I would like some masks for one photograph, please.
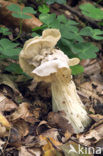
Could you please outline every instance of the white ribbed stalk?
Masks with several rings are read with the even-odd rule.
[[[73,81],[71,80],[70,82],[66,82],[66,83],[61,80],[60,77],[56,78],[57,79],[53,82],[52,82],[51,86],[52,90],[52,99],[53,111],[55,112],[60,111],[64,111],[66,114],[66,119],[68,119],[73,127],[75,132],[75,133],[79,133],[84,131],[84,129],[90,122],[90,118],[88,116],[84,106],[79,97],[77,94],[75,85]]]

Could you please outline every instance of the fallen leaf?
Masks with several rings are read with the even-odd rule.
[[[97,122],[102,119],[103,121],[103,115],[97,114],[89,114],[89,115],[93,120]]]
[[[44,100],[40,100],[37,96],[39,95],[38,94],[34,95],[34,97],[36,97],[35,101],[33,103],[34,108],[32,112],[34,116],[36,119],[40,119],[43,115],[47,114],[48,110],[48,106],[46,105],[49,105],[45,102],[42,101]],[[35,94],[36,90],[34,93]]]
[[[8,128],[12,127],[11,126],[11,125],[2,113],[0,111],[0,124],[5,127]]]
[[[40,135],[36,137],[32,137],[34,136],[30,137],[28,135],[28,138],[26,140],[26,146],[31,147],[39,147],[43,146],[47,144],[47,140],[50,139],[52,140],[56,147],[57,146],[61,145],[61,142],[59,142],[58,137],[60,137],[58,132],[57,129],[53,128],[51,129],[50,129],[46,131]]]
[[[93,86],[93,81],[88,81],[90,82],[85,82],[80,84],[79,87],[80,91],[85,94],[85,97],[86,95],[89,100],[91,96],[92,99],[96,99],[97,102],[100,101],[100,103],[103,103],[103,98],[101,98],[100,95],[99,97],[96,89],[93,89],[92,84]]]
[[[92,125],[91,129],[86,133],[81,134],[77,135],[78,138],[80,143],[81,143],[86,146],[90,146],[95,144],[101,140],[102,138],[103,140],[103,118],[102,120],[98,120],[100,121]]]
[[[11,120],[13,121],[19,119],[20,119],[20,118],[25,120],[27,117],[32,116],[32,115],[29,110],[29,103],[25,102],[21,103],[17,109],[11,116]]]
[[[33,124],[37,122],[38,122],[40,121],[33,116],[29,116],[25,118],[25,121],[29,123]]]
[[[35,146],[36,147],[34,143],[33,145],[34,141],[35,139],[36,141],[36,137],[34,136],[28,135],[25,139],[25,146],[28,147],[34,147]]]
[[[41,115],[41,108],[36,108],[32,111],[34,117],[36,118],[34,119],[40,119]],[[34,104],[35,106],[35,103]]]
[[[22,138],[28,134],[29,132],[29,126],[27,122],[26,123],[23,119],[19,119],[11,123],[13,124],[13,125],[17,130]]]
[[[0,137],[4,137],[8,135],[9,133],[7,131],[6,127],[5,127],[0,124]]]
[[[41,82],[39,84],[38,82],[37,89],[37,94],[41,96],[40,97],[46,98],[50,98],[52,96],[51,93],[51,88],[49,83]]]
[[[51,126],[61,129],[61,130],[64,134],[67,130],[70,134],[70,137],[74,132],[72,125],[67,121],[69,120],[65,119],[65,114],[62,112],[50,112],[48,115],[48,122]]]
[[[13,127],[10,129],[9,141],[8,139],[8,141],[10,145],[17,147],[21,146],[21,136],[17,129]]]
[[[66,142],[71,136],[71,133],[67,130],[64,134],[64,136],[62,138],[62,142]]]
[[[19,156],[31,156],[33,155],[29,152],[27,150],[25,146],[21,146],[23,147],[20,147],[19,154]]]
[[[12,89],[16,94],[20,94],[20,92],[18,90],[16,85],[12,79],[12,77],[10,75],[6,74],[1,74],[0,77],[0,84],[3,84],[9,86],[11,89],[12,87]]]
[[[51,137],[49,141],[47,138],[43,137],[44,140],[46,140],[47,144],[42,147],[43,152],[44,152],[43,156],[63,156],[58,150],[53,147],[54,143],[56,146],[56,143],[54,139],[52,138]]]
[[[46,131],[43,133],[42,132],[40,136],[39,134],[40,143],[41,145],[45,145],[46,144],[48,139],[50,139],[53,143],[56,147],[57,146],[61,145],[61,142],[59,142],[58,137],[59,137],[59,133],[58,133],[57,129],[53,128],[51,129],[50,129]]]
[[[91,76],[91,75],[95,73],[95,74],[100,73],[100,65],[98,61],[99,60],[93,59],[95,60],[91,60],[89,63],[89,65],[88,63],[86,67],[85,65],[84,73],[85,73]]]
[[[2,146],[6,143],[0,139],[0,148],[1,152],[3,148]]]
[[[38,82],[37,83],[34,79],[30,82],[32,83],[27,87],[31,90],[29,91],[34,91],[37,86]]]
[[[21,148],[20,146],[19,155],[20,156],[41,156],[41,150],[38,148],[34,148],[30,149],[25,147],[26,146],[22,146]]]
[[[47,130],[51,128],[50,127],[47,122],[43,120],[44,121],[41,121],[37,127],[36,132],[38,135],[39,135],[44,132],[45,134],[45,130],[47,134]]]
[[[2,93],[9,97],[18,103],[20,102],[18,101],[22,101],[23,98],[21,93],[19,91],[16,83],[15,82],[14,76],[7,74],[1,74],[0,77],[0,81],[1,89]]]
[[[6,111],[11,111],[17,108],[17,105],[11,100],[6,97],[1,93],[0,94],[0,110],[1,112]]]
[[[28,153],[29,152],[34,155],[37,156],[41,156],[41,152],[42,153],[40,149],[38,148],[34,148],[32,149],[28,149]]]

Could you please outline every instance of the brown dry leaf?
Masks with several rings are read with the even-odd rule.
[[[86,97],[87,95],[88,100],[90,96],[92,99],[95,99],[101,102],[102,104],[103,102],[103,98],[102,98],[99,96],[98,96],[97,92],[99,91],[95,89],[94,90],[92,86],[94,85],[92,84],[96,85],[96,82],[91,81],[89,82],[85,82],[80,84],[79,87],[81,92],[85,94]],[[97,87],[99,85],[98,83]],[[103,89],[103,88],[102,87],[102,89]]]
[[[74,132],[72,125],[69,123],[68,124],[68,120],[64,118],[65,116],[66,115],[62,112],[50,112],[48,115],[48,122],[50,125],[55,127],[61,129],[64,134],[67,130],[70,134],[70,137]]]
[[[47,140],[49,139],[54,142],[52,143],[56,146],[60,146],[61,144],[61,142],[59,142],[57,136],[58,138],[59,134],[57,130],[58,129],[53,128],[51,129],[50,129],[46,131],[40,135],[36,137],[32,136],[29,135],[26,139],[25,142],[26,146],[30,148],[31,147],[39,147],[43,146],[47,144]]]
[[[1,152],[3,148],[2,146],[6,143],[0,139],[0,148]]]
[[[36,137],[34,136],[28,135],[25,139],[25,145],[26,147],[30,147],[30,148],[35,146],[35,147],[38,147],[36,146],[35,145],[34,141],[35,142],[34,140],[36,140]],[[37,141],[36,144],[36,145],[37,145]]]
[[[20,94],[20,92],[18,90],[16,85],[12,79],[13,79],[10,75],[6,74],[1,74],[0,77],[0,84],[3,84],[9,86],[11,89],[12,87],[12,89],[16,94]]]
[[[56,145],[56,147],[61,145],[61,143],[57,140],[53,138],[55,137],[48,137],[41,135],[39,137],[42,143],[42,141],[44,141],[44,145],[48,143],[48,139],[55,147]]]
[[[3,137],[8,135],[9,134],[6,128],[7,127],[5,127],[0,124],[0,137]]]
[[[53,140],[53,144],[54,142],[55,146],[58,146],[62,144],[58,141],[58,138],[59,134],[57,130],[58,129],[52,128],[48,130],[43,133],[40,133],[42,134],[37,137],[37,141],[39,145],[40,146],[48,144],[47,143],[47,138]]]
[[[9,138],[8,143],[9,141],[9,144],[16,147],[20,147],[21,145],[21,136],[17,129],[13,127],[13,128],[10,129]]]
[[[33,116],[29,116],[25,118],[25,121],[29,123],[33,124],[37,122],[38,122],[40,121]]]
[[[33,149],[28,149],[28,153],[29,152],[33,155],[37,156],[41,156],[41,152],[42,153],[40,149],[38,148],[31,148]]]
[[[68,130],[67,130],[62,138],[62,142],[66,142],[69,138],[70,140],[71,134]]]
[[[8,1],[0,0],[0,5],[3,7],[0,7],[0,16],[2,23],[3,24],[7,26],[14,27],[19,27],[20,25],[20,19],[18,18],[13,17],[11,14],[13,12],[9,11],[7,10],[9,9],[5,8],[11,4],[14,4]],[[23,22],[23,30],[28,31],[32,30],[32,28],[41,26],[42,24],[42,22],[33,15],[31,14],[30,13],[31,19],[24,19]]]
[[[100,122],[95,123],[87,133],[77,135],[78,138],[80,143],[81,143],[86,146],[90,146],[95,144],[101,140],[102,138],[103,140],[103,119],[101,120],[98,121]]]
[[[14,120],[13,125],[18,131],[21,136],[22,137],[26,136],[29,132],[29,125],[26,123],[28,122],[26,122],[22,119],[19,120],[19,119],[15,121]]]
[[[32,111],[34,117],[36,118],[34,119],[39,119],[41,115],[41,108],[36,108]],[[35,106],[35,103],[34,104]]]
[[[0,137],[8,136],[9,132],[8,129],[10,129],[11,125],[8,121],[3,115],[0,111]]]
[[[53,147],[55,145],[56,147],[56,143],[58,145],[56,141],[52,138],[49,138],[49,140],[45,137],[43,137],[41,136],[43,140],[44,140],[48,143],[42,147],[44,153],[43,156],[62,156],[62,155],[58,150]]]
[[[0,124],[5,127],[8,128],[12,127],[11,126],[11,125],[8,120],[4,117],[4,116],[0,111]]]
[[[14,112],[11,116],[12,121],[19,119],[20,119],[20,118],[25,120],[27,117],[32,116],[32,115],[29,110],[29,106],[30,104],[26,102],[24,102],[20,104],[17,110],[17,111]]]
[[[1,74],[0,77],[0,85],[3,87],[0,88],[3,94],[4,94],[12,99],[13,99],[18,102],[21,101],[22,101],[23,98],[21,93],[20,93],[14,80],[14,77],[11,75],[5,74]]]
[[[47,133],[46,129],[47,131],[50,127],[51,128],[45,120],[44,120],[42,121],[41,121],[37,127],[36,132],[38,135],[46,131],[46,133]]]
[[[95,121],[97,122],[102,119],[103,121],[103,115],[97,114],[90,114],[89,116]]]
[[[50,98],[52,96],[51,93],[51,88],[50,83],[40,82],[39,84],[38,82],[37,89],[37,94],[41,96],[39,97],[46,98]]]
[[[37,83],[34,79],[30,82],[32,83],[27,87],[31,90],[29,91],[34,91],[37,86],[38,82]]]
[[[95,73],[96,74],[100,73],[100,66],[99,62],[95,59],[91,60],[90,60],[89,64],[86,65],[84,70],[84,74],[85,73],[91,76],[91,75]]]
[[[58,138],[59,134],[57,130],[58,129],[53,128],[51,129],[50,129],[46,131],[40,135],[34,138],[30,137],[28,137],[26,141],[26,145],[29,147],[35,147],[33,146],[38,147],[39,147],[43,146],[47,144],[47,140],[49,139],[54,141],[52,142],[56,145],[54,146],[58,146],[62,144],[59,142],[57,136]]]
[[[1,93],[0,94],[0,110],[1,112],[6,111],[11,111],[17,108],[17,105],[11,100],[6,97]]]
[[[44,102],[37,97],[38,95],[38,94],[35,89],[34,96],[35,97],[36,97],[35,101],[33,103],[34,108],[32,112],[34,116],[36,119],[40,119],[41,118],[43,114],[47,114],[48,110],[47,108],[48,106],[47,107],[48,103],[46,102]],[[36,93],[36,94],[35,95],[35,93]]]
[[[21,146],[23,147],[20,147],[19,154],[19,156],[41,156],[41,150],[39,148],[29,149],[28,150],[25,146]]]
[[[77,79],[76,77],[75,80],[77,83],[79,91],[79,96],[80,94],[83,101],[83,103],[85,103],[89,108],[88,110],[93,113],[96,112],[96,114],[103,114],[103,104],[102,106],[103,102],[103,93],[102,95],[103,91],[103,76],[99,73],[101,72],[100,63],[100,59],[92,59],[91,61],[90,59],[89,65],[88,63],[85,67],[85,74],[81,76],[80,75]]]

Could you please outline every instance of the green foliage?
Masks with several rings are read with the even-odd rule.
[[[66,23],[67,21],[66,17],[63,15],[59,15],[57,18],[58,22]]]
[[[90,29],[88,27],[82,28],[84,29],[79,30],[77,22],[71,20],[67,20],[65,16],[63,15],[59,15],[57,18],[55,14],[41,14],[39,17],[42,22],[47,25],[48,28],[58,28],[60,30],[61,34],[61,40],[58,45],[61,50],[62,50],[70,57],[75,57],[75,56],[80,58],[81,59],[95,58],[96,56],[96,52],[100,51],[99,50],[95,45],[90,42],[85,42],[83,36],[89,36],[96,40],[102,39],[102,36],[100,36],[103,32],[98,29],[92,29],[92,27],[88,33],[87,32],[88,30],[86,29]]]
[[[35,32],[33,32],[32,34],[32,38],[33,37],[39,36],[40,35]]]
[[[72,52],[78,55],[80,59],[87,59],[96,58],[96,52],[100,51],[99,50],[95,45],[90,42],[84,42],[82,43],[77,43],[74,45],[71,44],[71,46]]]
[[[48,12],[50,11],[47,5],[46,4],[51,5],[49,4],[57,3],[62,4],[66,3],[66,0],[44,0],[40,5],[37,10],[41,13],[39,17],[39,18],[43,23],[43,25],[39,27],[35,27],[33,30],[32,37],[39,36],[40,32],[46,28],[56,28],[60,30],[61,34],[61,40],[58,42],[57,47],[61,49],[66,54],[71,58],[76,57],[80,58],[80,60],[84,59],[88,59],[95,58],[96,54],[99,50],[92,42],[87,42],[85,41],[85,37],[89,37],[95,40],[102,40],[103,38],[103,32],[99,29],[94,29],[88,26],[81,29],[80,30],[79,24],[73,20],[69,20],[63,15],[56,16],[56,14],[49,14]],[[18,44],[14,43],[9,40],[5,38],[0,40],[0,58],[3,59],[7,58],[18,59],[18,55],[21,49],[22,48],[18,48]],[[28,14],[30,13],[35,14],[36,12],[33,8],[29,7],[27,7],[21,8],[19,5],[13,4],[7,7],[10,11],[12,11],[13,16],[22,20],[31,18],[32,17]],[[80,8],[83,14],[87,16],[96,20],[102,20],[103,18],[103,11],[89,3],[88,3],[81,5]],[[14,63],[13,63],[4,69],[7,71],[17,74],[23,74],[23,72],[18,64]],[[74,75],[82,73],[84,69],[81,65],[78,65],[71,67],[72,71],[73,76]],[[4,30],[0,29],[0,33],[3,33],[4,36],[8,31],[8,29]],[[22,27],[22,23],[21,21],[20,32],[21,32]]]
[[[12,63],[4,69],[9,72],[11,72],[17,74],[23,74],[23,72],[19,65],[20,64]]]
[[[72,75],[75,75],[80,74],[84,72],[84,70],[83,66],[79,65],[74,65],[76,66],[72,66],[70,67],[72,71]]]
[[[47,5],[43,4],[43,5],[38,7],[38,11],[41,13],[45,13],[44,14],[49,12],[50,10]]]
[[[45,27],[48,28],[56,28],[60,30],[61,34],[61,40],[59,41],[57,46],[63,51],[71,58],[76,57],[80,58],[80,60],[84,59],[88,59],[95,58],[96,56],[96,54],[99,50],[99,48],[95,46],[92,42],[87,42],[85,41],[85,37],[90,37],[96,40],[102,40],[103,38],[103,31],[102,31],[99,29],[94,29],[90,27],[87,27],[80,29],[78,26],[79,23],[76,22],[72,20],[67,20],[67,18],[63,15],[55,16],[57,15],[53,13],[53,14],[42,13],[41,15],[40,13],[39,19],[43,22]],[[75,74],[83,72],[83,66],[82,68],[79,64],[78,66],[72,67],[73,72],[74,76]],[[32,30],[35,31],[35,28]],[[77,73],[76,71],[77,69]],[[43,26],[42,27],[43,29]]]
[[[103,10],[101,10],[101,9],[96,7],[93,5],[89,3],[85,3],[85,4],[80,5],[80,8],[82,12],[85,16],[87,16],[96,20],[103,20]]]
[[[17,18],[24,19],[29,19],[32,17],[28,15],[30,13],[35,14],[36,12],[33,8],[29,7],[26,7],[22,8],[18,5],[16,4],[12,4],[10,5],[6,8],[9,8],[7,9],[13,12],[12,15],[13,16]]]
[[[18,5],[16,4],[12,4],[8,6],[7,5],[8,10],[12,11],[12,16],[18,18],[20,18],[21,19],[20,24],[20,30],[18,34],[18,36],[13,40],[17,40],[20,36],[22,32],[22,27],[23,19],[29,19],[33,17],[28,14],[32,13],[30,14],[34,14],[37,12],[31,7],[26,7],[22,8]]]
[[[17,43],[15,43],[9,40],[9,39],[4,38],[0,40],[0,60],[6,60],[4,59],[8,60],[6,59],[18,60],[18,56],[21,50],[21,48],[17,46],[19,46],[19,44]],[[24,74],[22,70],[19,65],[15,63],[11,63],[9,66],[5,67],[5,70],[11,72],[15,74]]]
[[[56,14],[41,14],[39,17],[40,20],[49,27],[52,27],[50,26],[55,23],[52,22],[56,22]]]
[[[47,28],[47,25],[43,24],[45,25],[41,25],[43,26],[33,28],[32,31],[45,30],[43,29]]]
[[[87,36],[89,36],[96,40],[103,40],[103,31],[102,31],[99,29],[94,29],[90,27],[86,27],[84,28],[80,31],[80,35]]]
[[[22,48],[17,48],[18,44],[19,43],[14,43],[9,40],[5,38],[4,38],[0,40],[0,53],[1,55],[0,56],[3,58],[15,58],[13,59],[17,58],[18,55],[21,49]]]
[[[66,2],[66,0],[46,0],[46,3],[49,5],[54,3],[65,4]]]
[[[2,27],[0,27],[0,33],[1,33],[6,36],[6,35],[10,35],[11,33],[8,28]]]

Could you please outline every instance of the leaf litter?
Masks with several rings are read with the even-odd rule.
[[[8,153],[12,154],[17,153],[14,155],[24,156],[22,155],[29,156],[42,156],[40,155],[47,156],[74,156],[79,154],[75,153],[72,154],[67,152],[73,147],[77,150],[79,144],[83,147],[101,147],[103,150],[103,97],[103,79],[100,73],[103,73],[103,61],[98,63],[98,59],[88,60],[88,64],[84,65],[85,70],[83,76],[76,76],[75,81],[77,85],[78,92],[82,100],[85,104],[88,111],[93,121],[91,127],[88,127],[84,133],[77,135],[75,135],[71,124],[66,121],[61,114],[64,112],[58,112],[56,113],[52,112],[51,103],[51,94],[50,85],[43,82],[36,84],[34,82],[30,82],[31,85],[23,84],[23,76],[18,76],[18,80],[14,81],[10,75],[1,74],[0,79],[0,155],[8,155]],[[17,82],[21,82],[20,84]]]
[[[25,155],[30,156],[34,155],[39,156],[43,155],[44,156],[59,156],[57,155],[63,156],[64,154],[68,156],[72,154],[67,152],[71,149],[71,144],[76,150],[80,144],[82,148],[87,147],[102,147],[103,134],[102,130],[103,124],[103,117],[101,112],[99,115],[97,108],[93,105],[93,101],[89,99],[95,99],[96,103],[94,104],[97,105],[99,100],[102,104],[102,99],[98,95],[102,93],[102,88],[100,84],[93,80],[89,74],[88,82],[84,82],[87,80],[85,74],[83,80],[81,85],[80,79],[76,78],[75,82],[76,82],[78,86],[82,85],[82,88],[86,86],[87,94],[85,97],[80,94],[81,98],[84,102],[88,111],[92,110],[92,114],[88,115],[93,119],[92,127],[88,128],[83,134],[75,135],[72,128],[71,124],[66,121],[62,116],[63,112],[51,112],[51,103],[50,101],[51,97],[50,86],[43,83],[39,83],[33,86],[35,87],[30,89],[29,84],[26,86],[27,92],[33,96],[33,97],[28,98],[28,94],[24,94],[24,102],[19,104],[14,102],[11,98],[4,94],[4,88],[1,86],[0,101],[1,118],[2,122],[0,124],[0,137],[5,137],[6,141],[0,140],[4,142],[1,145],[1,152],[7,153],[5,152],[11,152],[15,149],[19,156]],[[77,86],[79,93],[85,94],[79,87]],[[98,86],[95,90],[93,84]],[[13,89],[15,97],[17,95]],[[74,152],[72,156],[78,154]],[[19,94],[19,92],[18,87],[16,89]],[[14,149],[9,148],[9,146],[13,147]],[[5,143],[7,143],[5,150]],[[13,86],[9,86],[10,89]],[[92,94],[88,94],[89,91]],[[7,89],[6,93],[9,91]],[[1,84],[4,85],[6,84]]]

